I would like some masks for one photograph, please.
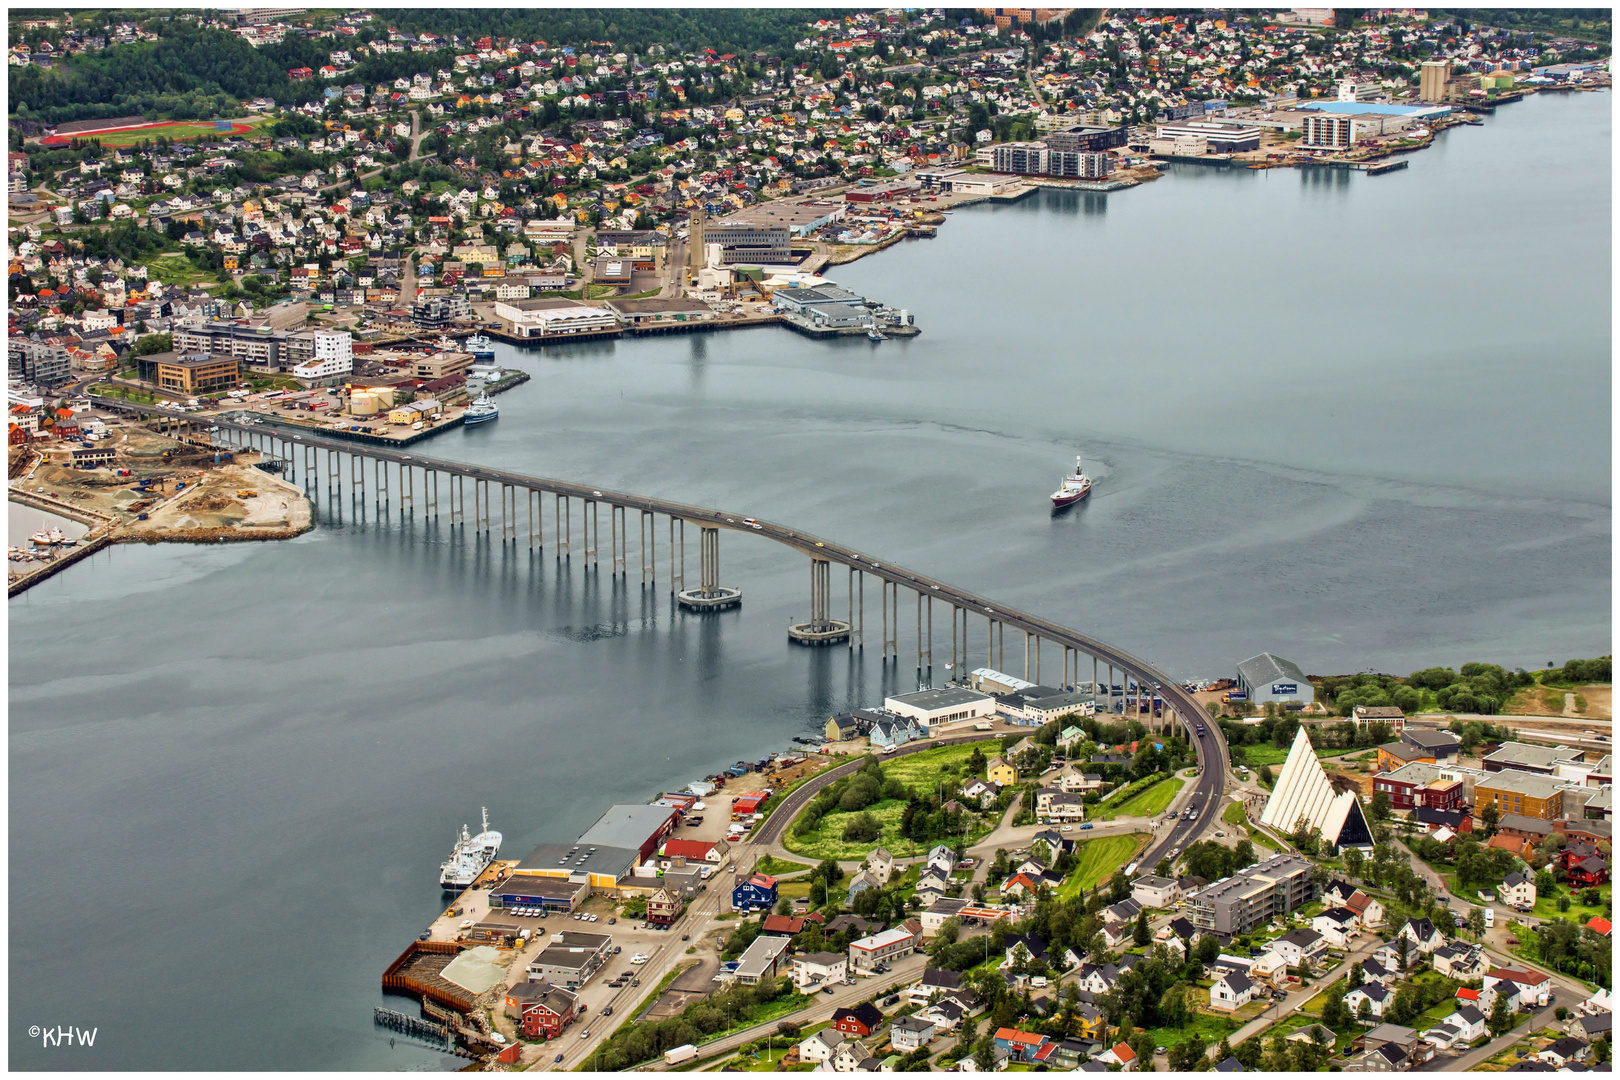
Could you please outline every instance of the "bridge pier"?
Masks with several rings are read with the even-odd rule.
[[[387,508],[389,503],[388,484],[388,476],[385,462],[379,459],[376,463],[378,506],[379,510]]]
[[[924,680],[925,658],[929,682],[931,682],[932,654],[931,595],[926,597],[919,591],[917,595],[918,606],[917,617],[917,677],[920,684]],[[926,629],[925,626],[925,607],[926,609]]]
[[[740,605],[741,593],[739,589],[721,586],[719,582],[719,528],[700,527],[700,587],[695,590],[685,590],[678,593],[677,597],[681,606],[697,611],[708,611],[721,610]]]
[[[585,498],[582,502],[582,541],[584,545],[585,566],[599,567],[598,549],[599,541],[599,523],[598,504],[593,500]]]
[[[684,589],[684,519],[671,516],[669,520],[670,534],[670,584],[672,593],[676,593],[678,589]],[[677,523],[679,527],[679,570],[677,573]]]
[[[848,639],[850,632],[850,623],[833,620],[830,616],[830,561],[812,557],[810,563],[811,611],[808,622],[791,625],[788,632],[790,640],[809,646],[831,645]]]
[[[638,528],[638,552],[640,556],[643,588],[650,583],[656,587],[656,568],[655,533],[656,523],[654,511],[641,510]]]
[[[529,550],[533,551],[538,547],[543,548],[543,522],[540,515],[543,508],[543,493],[525,487],[529,528]]]
[[[556,558],[560,561],[566,554],[571,562],[571,500],[558,493],[554,493],[554,517],[557,539],[555,548]]]
[[[438,517],[438,487],[437,480],[439,473],[437,469],[431,470],[431,479],[430,483],[425,477],[425,488],[430,488],[429,498],[432,516],[436,521]]]
[[[610,577],[616,577],[622,572],[627,580],[628,550],[628,530],[626,508],[622,506],[610,505]]]
[[[358,453],[350,453],[352,498],[356,500],[363,500],[364,488],[363,460]]]

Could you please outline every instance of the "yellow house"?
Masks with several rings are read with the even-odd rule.
[[[1096,1009],[1082,1009],[1076,1015],[1079,1025],[1078,1035],[1083,1038],[1101,1040],[1105,1038],[1107,1028],[1105,1015]]]
[[[987,777],[990,782],[1006,785],[1015,783],[1017,778],[1016,769],[1002,757],[996,756],[989,761],[987,769]]]

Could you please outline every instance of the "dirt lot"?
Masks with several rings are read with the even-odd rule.
[[[1612,720],[1612,685],[1603,684],[1576,687],[1572,692],[1585,702],[1585,710],[1579,709],[1580,701],[1575,702],[1575,708],[1571,708],[1563,690],[1538,687],[1518,692],[1504,707],[1503,712],[1508,715],[1542,717],[1555,716]],[[1573,729],[1580,730],[1579,723]]]
[[[311,523],[310,505],[296,486],[252,467],[257,454],[237,451],[235,462],[215,465],[213,452],[176,441],[136,425],[119,425],[113,440],[96,445],[112,445],[116,455],[111,465],[91,470],[70,467],[70,449],[45,449],[45,459],[28,482],[28,490],[42,489],[85,509],[111,515],[122,523],[117,538],[128,541],[278,538],[307,530]],[[138,481],[152,481],[147,491],[138,490]],[[137,520],[142,512],[149,514],[148,521]],[[116,471],[128,469],[130,476],[119,476]]]

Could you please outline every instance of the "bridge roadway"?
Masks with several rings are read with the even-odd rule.
[[[290,453],[297,446],[362,456],[403,469],[412,468],[663,515],[707,527],[760,535],[815,560],[834,562],[953,606],[993,623],[1023,631],[1041,641],[1052,641],[1129,673],[1143,686],[1151,686],[1183,723],[1190,725],[1201,769],[1189,807],[1196,806],[1194,819],[1179,818],[1138,862],[1149,868],[1173,850],[1179,851],[1213,825],[1225,786],[1229,759],[1217,725],[1209,722],[1193,696],[1155,666],[1111,645],[1038,616],[998,604],[986,598],[803,531],[758,518],[755,526],[745,524],[745,515],[681,502],[413,454],[385,447],[332,440],[306,429],[291,434],[277,426],[241,423],[214,414],[202,422],[250,438],[280,440]],[[175,421],[197,416],[109,400],[107,406]],[[967,619],[963,617],[963,643],[965,649]]]

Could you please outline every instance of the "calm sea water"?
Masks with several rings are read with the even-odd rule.
[[[426,444],[430,454],[671,496],[792,523],[1086,630],[1186,676],[1216,676],[1263,648],[1325,673],[1486,660],[1521,666],[1610,652],[1610,95],[1534,98],[1457,133],[1387,177],[1178,168],[1150,186],[1106,197],[1052,193],[954,213],[940,235],[837,270],[838,282],[914,311],[925,333],[914,341],[817,343],[774,329],[499,354],[536,377],[502,397],[501,421]],[[913,609],[903,602],[900,670],[846,651],[790,648],[785,626],[808,613],[804,563],[760,540],[724,536],[721,579],[745,590],[742,610],[704,619],[671,612],[663,537],[659,587],[646,591],[555,558],[344,507],[297,541],[260,545],[113,548],[10,603],[11,1062],[18,1068],[447,1068],[455,1062],[371,1028],[380,971],[440,909],[434,874],[456,828],[487,804],[511,854],[579,834],[611,800],[638,801],[737,759],[782,747],[835,710],[913,686]],[[1045,498],[1079,452],[1098,483],[1089,505],[1053,518]],[[32,1024],[98,1028],[95,1047],[41,1049]],[[948,615],[939,611],[935,657],[949,657]]]

